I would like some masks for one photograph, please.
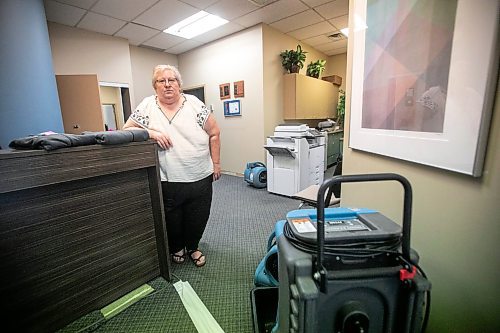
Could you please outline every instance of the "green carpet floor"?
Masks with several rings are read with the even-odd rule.
[[[207,265],[198,269],[190,260],[180,265],[172,263],[173,282],[179,280],[188,281],[222,328],[227,333],[253,333],[252,310],[250,296],[255,268],[266,252],[267,240],[277,220],[283,219],[288,211],[297,209],[299,202],[289,198],[268,193],[266,189],[258,189],[248,186],[241,177],[225,175],[214,184],[214,195],[211,214],[208,225],[200,245],[207,257]],[[197,331],[172,284],[161,278],[157,278],[149,283],[156,291],[108,320],[104,320],[101,314],[98,310],[89,314],[65,327],[59,333],[76,332],[136,332],[140,333],[155,332],[196,333]]]

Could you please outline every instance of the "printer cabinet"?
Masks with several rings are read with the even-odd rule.
[[[159,276],[170,279],[168,256],[168,247],[160,185],[156,143],[150,141],[108,146],[97,145],[58,149],[50,152],[40,151],[12,151],[0,150],[0,282],[2,325],[3,332],[53,332],[84,315],[100,309],[133,290]]]
[[[283,101],[284,112],[283,116],[285,120],[294,119],[319,119],[334,118],[336,114],[336,109],[338,98],[339,87],[327,81],[299,74],[284,74],[284,103]]]

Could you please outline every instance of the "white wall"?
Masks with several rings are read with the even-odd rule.
[[[354,49],[350,40],[348,52],[346,108],[346,124],[343,169],[344,174],[392,172],[405,176],[412,184],[414,197],[413,202],[412,247],[418,251],[421,257],[420,264],[427,274],[432,284],[432,299],[430,323],[427,333],[453,332],[458,333],[481,332],[499,332],[500,287],[498,275],[500,264],[498,257],[498,244],[500,240],[500,93],[497,86],[492,122],[489,137],[483,176],[476,178],[452,172],[355,150],[348,148],[352,63],[353,56],[358,50]],[[397,221],[401,220],[401,199],[392,200],[401,196],[400,186],[387,183],[379,183],[375,186],[361,185],[342,186],[342,205],[375,208]],[[353,13],[353,2],[350,2],[350,12]],[[348,22],[353,22],[355,18],[351,16]]]
[[[263,115],[262,43],[262,30],[260,26],[255,26],[186,53],[179,56],[179,66],[185,87],[205,85],[205,101],[207,106],[213,105],[214,113],[221,131],[221,166],[223,170],[235,173],[243,173],[247,162],[262,161]],[[244,80],[244,97],[238,98],[241,102],[241,116],[233,117],[225,117],[223,113],[223,102],[219,96],[219,85],[225,83],[231,83],[231,99],[234,99],[232,82]]]

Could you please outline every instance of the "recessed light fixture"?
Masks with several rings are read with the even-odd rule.
[[[196,36],[216,28],[222,25],[227,23],[228,21],[215,15],[213,15],[204,11],[201,11],[179,22],[164,30],[163,32],[185,38],[190,39]]]

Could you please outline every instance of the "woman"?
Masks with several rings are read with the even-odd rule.
[[[158,142],[161,182],[170,252],[175,263],[183,263],[187,255],[198,268],[206,263],[205,256],[198,247],[209,217],[212,198],[212,181],[218,180],[221,176],[220,161],[220,131],[214,116],[199,99],[194,96],[181,93],[182,81],[180,73],[173,65],[159,65],[154,68],[152,82],[156,94],[145,98],[133,112],[125,124],[124,128],[137,127],[147,129],[150,137]]]

